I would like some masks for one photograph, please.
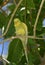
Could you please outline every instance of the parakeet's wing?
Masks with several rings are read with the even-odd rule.
[[[24,22],[23,24],[22,22],[25,33],[24,36],[26,38],[24,38],[26,45],[27,43],[27,39],[28,41],[27,35],[28,37],[28,31],[27,26]]]

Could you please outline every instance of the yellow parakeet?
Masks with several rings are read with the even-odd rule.
[[[28,62],[28,58],[27,51],[27,39],[26,35],[27,37],[28,33],[27,25],[19,20],[20,19],[16,18],[14,20],[14,26],[16,30],[16,35],[19,36],[20,36],[20,39],[22,42],[25,54],[27,62]],[[21,36],[22,36],[23,37],[21,37]],[[25,37],[24,37],[24,36],[25,36]]]

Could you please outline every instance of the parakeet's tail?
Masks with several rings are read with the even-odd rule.
[[[28,58],[27,47],[27,38],[25,37],[20,37],[20,39],[21,39],[24,51],[27,63],[28,63]]]
[[[26,46],[23,42],[23,46],[25,54],[25,56],[28,64],[28,59],[27,48],[27,44]]]
[[[23,46],[25,54],[25,56],[28,64],[28,58],[27,47],[27,39],[25,38],[23,38],[22,41]]]

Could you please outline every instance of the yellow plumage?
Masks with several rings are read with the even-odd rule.
[[[25,37],[29,34],[28,33],[27,25],[19,20],[20,19],[16,18],[14,20],[14,26],[16,30],[16,34],[18,37],[19,35],[22,42],[25,53],[26,59],[28,63],[28,59],[27,50],[27,37]],[[22,36],[22,37],[21,38],[21,36]]]

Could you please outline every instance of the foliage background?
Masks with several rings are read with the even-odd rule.
[[[6,34],[5,36],[4,34],[4,41],[6,39],[10,40],[11,38],[11,43],[9,45],[8,51],[8,55],[7,60],[11,62],[12,63],[14,63],[14,65],[26,65],[26,60],[23,48],[21,40],[17,38],[12,40],[11,37],[17,35],[15,33],[14,22],[14,18],[18,18],[27,25],[28,29],[28,36],[33,36],[34,31],[33,30],[35,22],[37,15],[38,10],[41,2],[43,0],[25,0],[23,1],[22,2],[20,6],[19,6],[12,20],[9,28]],[[38,22],[36,29],[36,37],[40,37],[39,38],[41,37],[43,39],[37,39],[31,38],[33,37],[28,38],[27,47],[28,47],[28,51],[29,65],[44,65],[45,63],[45,39],[44,41],[43,36],[45,36],[45,27],[42,27],[42,24],[45,17],[45,1],[41,11]],[[15,0],[15,4],[13,1],[13,4],[9,6],[8,5],[8,9],[12,12],[9,14],[9,16],[6,14],[2,14],[5,12],[1,13],[3,12],[0,12],[0,27],[1,29],[4,25],[4,33],[6,29],[9,22],[9,20],[13,12],[13,11],[16,7],[16,5],[20,2],[17,0]],[[22,11],[21,8],[24,8]]]

